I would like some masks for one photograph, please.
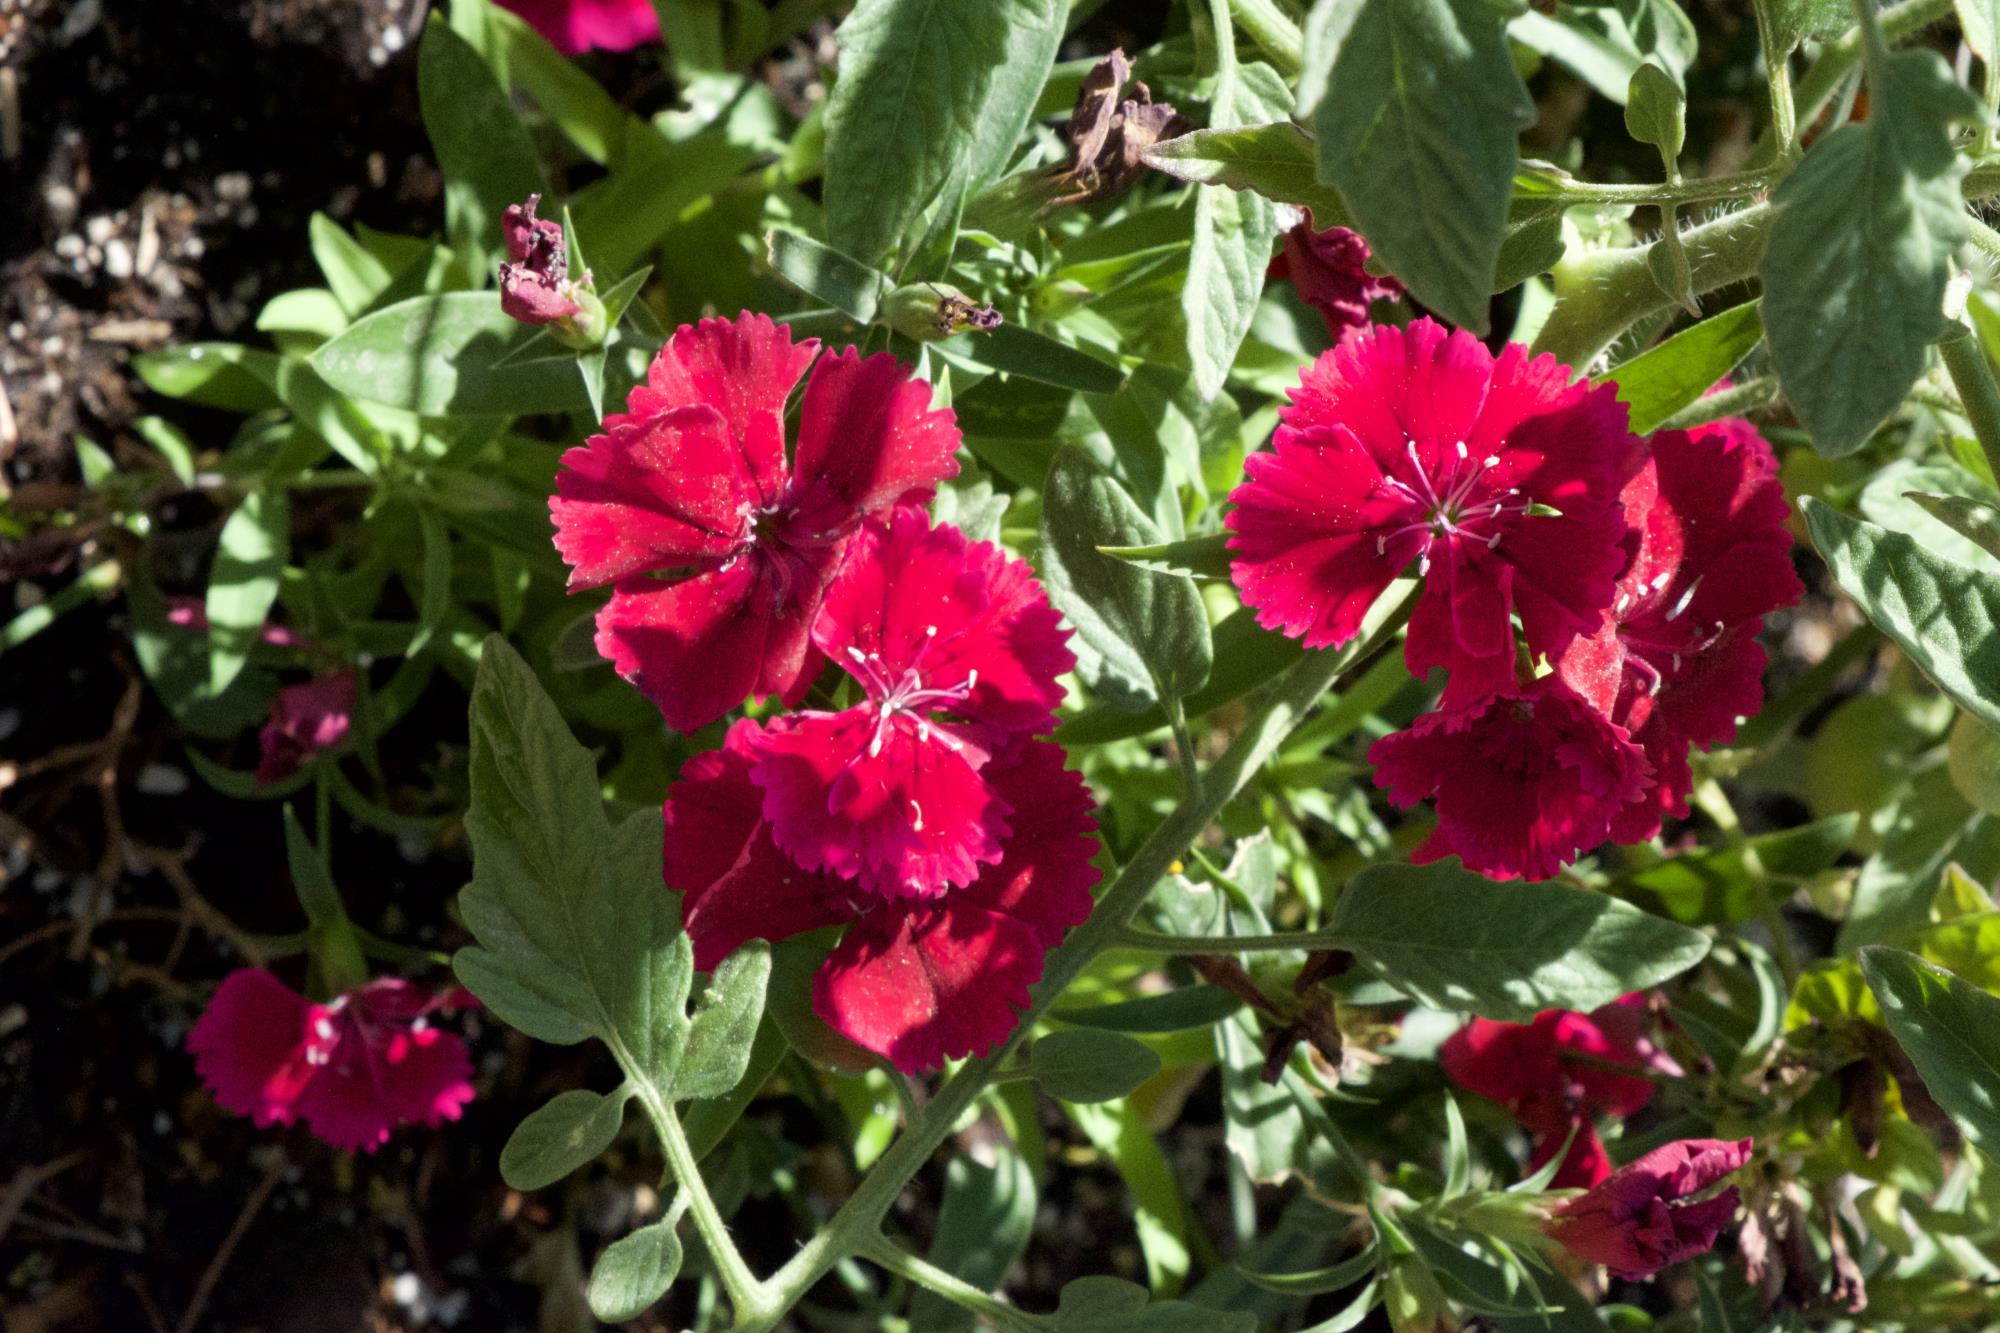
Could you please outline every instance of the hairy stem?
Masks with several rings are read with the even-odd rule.
[[[1650,184],[1617,184],[1588,182],[1541,173],[1531,173],[1535,181],[1532,193],[1520,193],[1517,198],[1543,203],[1567,205],[1659,205],[1709,202],[1755,194],[1771,186],[1775,177],[1768,171],[1748,171],[1704,178],[1676,180]]]
[[[1791,45],[1782,43],[1777,31],[1777,0],[1755,0],[1755,11],[1761,47],[1764,55],[1771,108],[1771,133],[1776,143],[1776,159],[1781,169],[1787,168],[1799,155],[1797,116],[1790,70]]]
[[[663,1102],[653,1084],[628,1066],[625,1072],[636,1088],[653,1124],[669,1168],[681,1191],[697,1230],[707,1248],[717,1274],[740,1320],[766,1316],[771,1310],[770,1298],[749,1268],[729,1234],[727,1226],[709,1192],[695,1156],[672,1106]]]
[[[893,1242],[879,1236],[861,1246],[858,1254],[882,1268],[932,1292],[987,1320],[996,1328],[1034,1333],[1052,1326],[1049,1320],[1023,1312],[921,1258],[903,1250]]]
[[[1963,404],[1964,413],[1995,476],[2000,476],[2000,390],[1983,349],[1970,328],[1961,322],[1938,345],[1941,358]]]
[[[1273,67],[1289,82],[1299,74],[1303,66],[1303,35],[1299,24],[1274,0],[1229,0],[1229,7],[1238,26],[1251,37]]]

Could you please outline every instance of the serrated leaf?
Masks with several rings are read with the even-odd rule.
[[[1527,1021],[1542,1010],[1554,1008],[1587,1011],[1681,973],[1701,960],[1709,949],[1708,936],[1599,893],[1552,884],[1499,883],[1462,869],[1454,859],[1426,866],[1382,864],[1361,871],[1342,892],[1322,933],[1329,947],[1350,949],[1399,989],[1433,1008],[1468,1011],[1497,1020]]]
[[[731,1091],[744,1076],[764,1007],[765,993],[771,970],[771,953],[769,944],[759,941],[741,946],[717,966],[695,1010],[678,1067],[673,1088],[675,1099],[719,1097]]]
[[[1619,398],[1628,405],[1631,430],[1647,435],[1676,413],[1696,401],[1739,364],[1764,334],[1756,300],[1718,313],[1607,372],[1604,378],[1616,384]]]
[[[1789,400],[1821,452],[1834,458],[1857,450],[1899,404],[1925,367],[1928,347],[1946,328],[1942,305],[1952,254],[1967,236],[1960,183],[1967,166],[1952,144],[1949,125],[1984,115],[1934,51],[1909,50],[1883,54],[1873,65],[1868,119],[1836,129],[1817,142],[1772,196],[1777,213],[1759,272],[1765,289],[1764,316],[1775,368]]]
[[[1932,1097],[1959,1123],[1969,1139],[1990,1157],[2000,1160],[2000,1000],[1965,980],[1902,951],[1876,946],[1860,951],[1861,969],[1881,1008],[1884,1021],[1915,1067]]]
[[[1841,587],[1941,690],[1989,727],[2000,728],[2000,579],[1938,557],[1907,536],[1850,517],[1810,497],[1800,502],[1815,544]]]
[[[1160,1070],[1160,1057],[1153,1049],[1119,1032],[1095,1029],[1081,1029],[1049,1033],[1036,1039],[1030,1053],[1030,1071],[1046,1093],[1062,1101],[1085,1104],[1112,1101],[1125,1096]]]
[[[663,1220],[631,1232],[605,1249],[593,1270],[586,1290],[591,1313],[606,1323],[621,1323],[638,1318],[663,1297],[679,1271],[683,1252],[672,1221]]]
[[[561,1093],[522,1120],[503,1147],[498,1163],[502,1179],[513,1189],[528,1191],[545,1188],[599,1157],[612,1144],[621,1126],[625,1105],[632,1093],[623,1086],[609,1096],[581,1088]]]
[[[864,262],[874,262],[890,250],[946,186],[969,144],[968,181],[974,189],[1000,173],[1026,124],[1060,43],[1069,7],[1058,0],[994,0],[971,6],[956,0],[861,0],[836,32],[841,52],[840,71],[825,108],[827,233],[833,245]]]
[[[205,597],[205,613],[209,627],[209,692],[219,695],[229,687],[245,665],[275,601],[290,548],[289,501],[286,491],[273,486],[250,491],[222,527]]]
[[[1160,533],[1128,494],[1071,445],[1059,450],[1048,474],[1043,502],[1041,568],[1052,599],[1075,626],[1079,673],[1109,703],[1134,712],[1198,690],[1209,676],[1213,650],[1205,608],[1191,579],[1148,573],[1101,554],[1098,548],[1157,545]]]
[[[1319,143],[1319,177],[1338,188],[1350,215],[1384,265],[1422,302],[1452,322],[1484,333],[1518,158],[1518,132],[1533,120],[1533,104],[1511,58],[1499,10],[1484,0],[1357,0],[1345,29],[1334,35],[1330,74],[1313,120]]]

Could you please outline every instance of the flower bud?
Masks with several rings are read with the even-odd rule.
[[[891,327],[908,337],[921,341],[937,340],[969,330],[990,332],[1003,322],[1002,317],[991,305],[977,304],[957,288],[942,284],[921,283],[894,289],[884,301],[884,316]]]
[[[1394,1333],[1455,1333],[1459,1326],[1451,1311],[1445,1295],[1429,1265],[1414,1253],[1392,1258],[1384,1275],[1382,1289],[1385,1310]]]

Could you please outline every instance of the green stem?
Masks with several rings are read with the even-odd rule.
[[[1183,701],[1178,695],[1171,695],[1164,701],[1183,780],[1183,794],[1192,797],[1200,791],[1201,775],[1185,713]]]
[[[1303,34],[1300,25],[1273,0],[1229,0],[1229,7],[1238,26],[1251,37],[1273,67],[1290,83],[1303,69]]]
[[[1047,957],[1043,978],[1031,991],[1031,1002],[1010,1037],[993,1051],[962,1066],[887,1150],[837,1213],[764,1287],[780,1311],[788,1308],[844,1255],[855,1253],[873,1237],[908,1181],[922,1168],[994,1076],[1010,1066],[1015,1051],[1050,1006],[1129,921],[1163,875],[1277,750],[1325,692],[1353,670],[1364,669],[1405,623],[1415,599],[1415,588],[1367,641],[1340,653],[1312,652],[1276,680],[1228,751],[1212,766],[1198,792],[1188,795],[1139,847],[1097,903],[1091,917]],[[780,1317],[777,1312],[737,1323],[745,1333],[767,1333]]]
[[[927,1261],[904,1250],[893,1242],[878,1236],[860,1247],[857,1254],[889,1272],[926,1289],[991,1322],[996,1328],[1032,1333],[1052,1327],[1052,1320],[1023,1312]]]
[[[1776,178],[1768,171],[1749,171],[1717,176],[1643,184],[1623,184],[1590,182],[1541,173],[1529,172],[1535,183],[1532,191],[1525,190],[1516,197],[1524,202],[1564,205],[1654,205],[1702,203],[1756,194],[1770,186]]]
[[[1788,168],[1799,154],[1797,119],[1790,67],[1791,46],[1781,43],[1776,26],[1776,0],[1755,0],[1754,6],[1760,40],[1765,60],[1771,109],[1771,131],[1776,143],[1777,161],[1781,169]]]
[[[1961,322],[1938,345],[1941,358],[1962,401],[1965,415],[1995,476],[2000,476],[2000,389],[1983,349],[1970,328]]]
[[[2000,233],[1982,220],[1968,214],[1965,220],[1968,226],[1968,234],[1970,242],[1991,258],[2000,260]]]
[[[752,1273],[734,1243],[701,1174],[700,1167],[673,1108],[661,1100],[657,1089],[633,1068],[621,1050],[619,1059],[651,1118],[669,1168],[680,1189],[719,1278],[734,1307],[739,1323],[772,1315],[770,1294]]]
[[[1668,429],[1686,430],[1768,406],[1778,398],[1780,386],[1775,376],[1760,376],[1735,385],[1728,389],[1703,398],[1669,418],[1663,425]]]
[[[1344,947],[1337,935],[1327,931],[1278,932],[1263,934],[1217,936],[1172,934],[1125,926],[1113,934],[1109,942],[1116,947],[1180,956],[1241,952],[1338,949]]]

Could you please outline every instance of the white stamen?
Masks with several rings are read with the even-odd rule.
[[[912,826],[914,831],[921,832],[924,827],[923,816],[919,803],[913,798],[910,802],[910,806],[912,818]]]

